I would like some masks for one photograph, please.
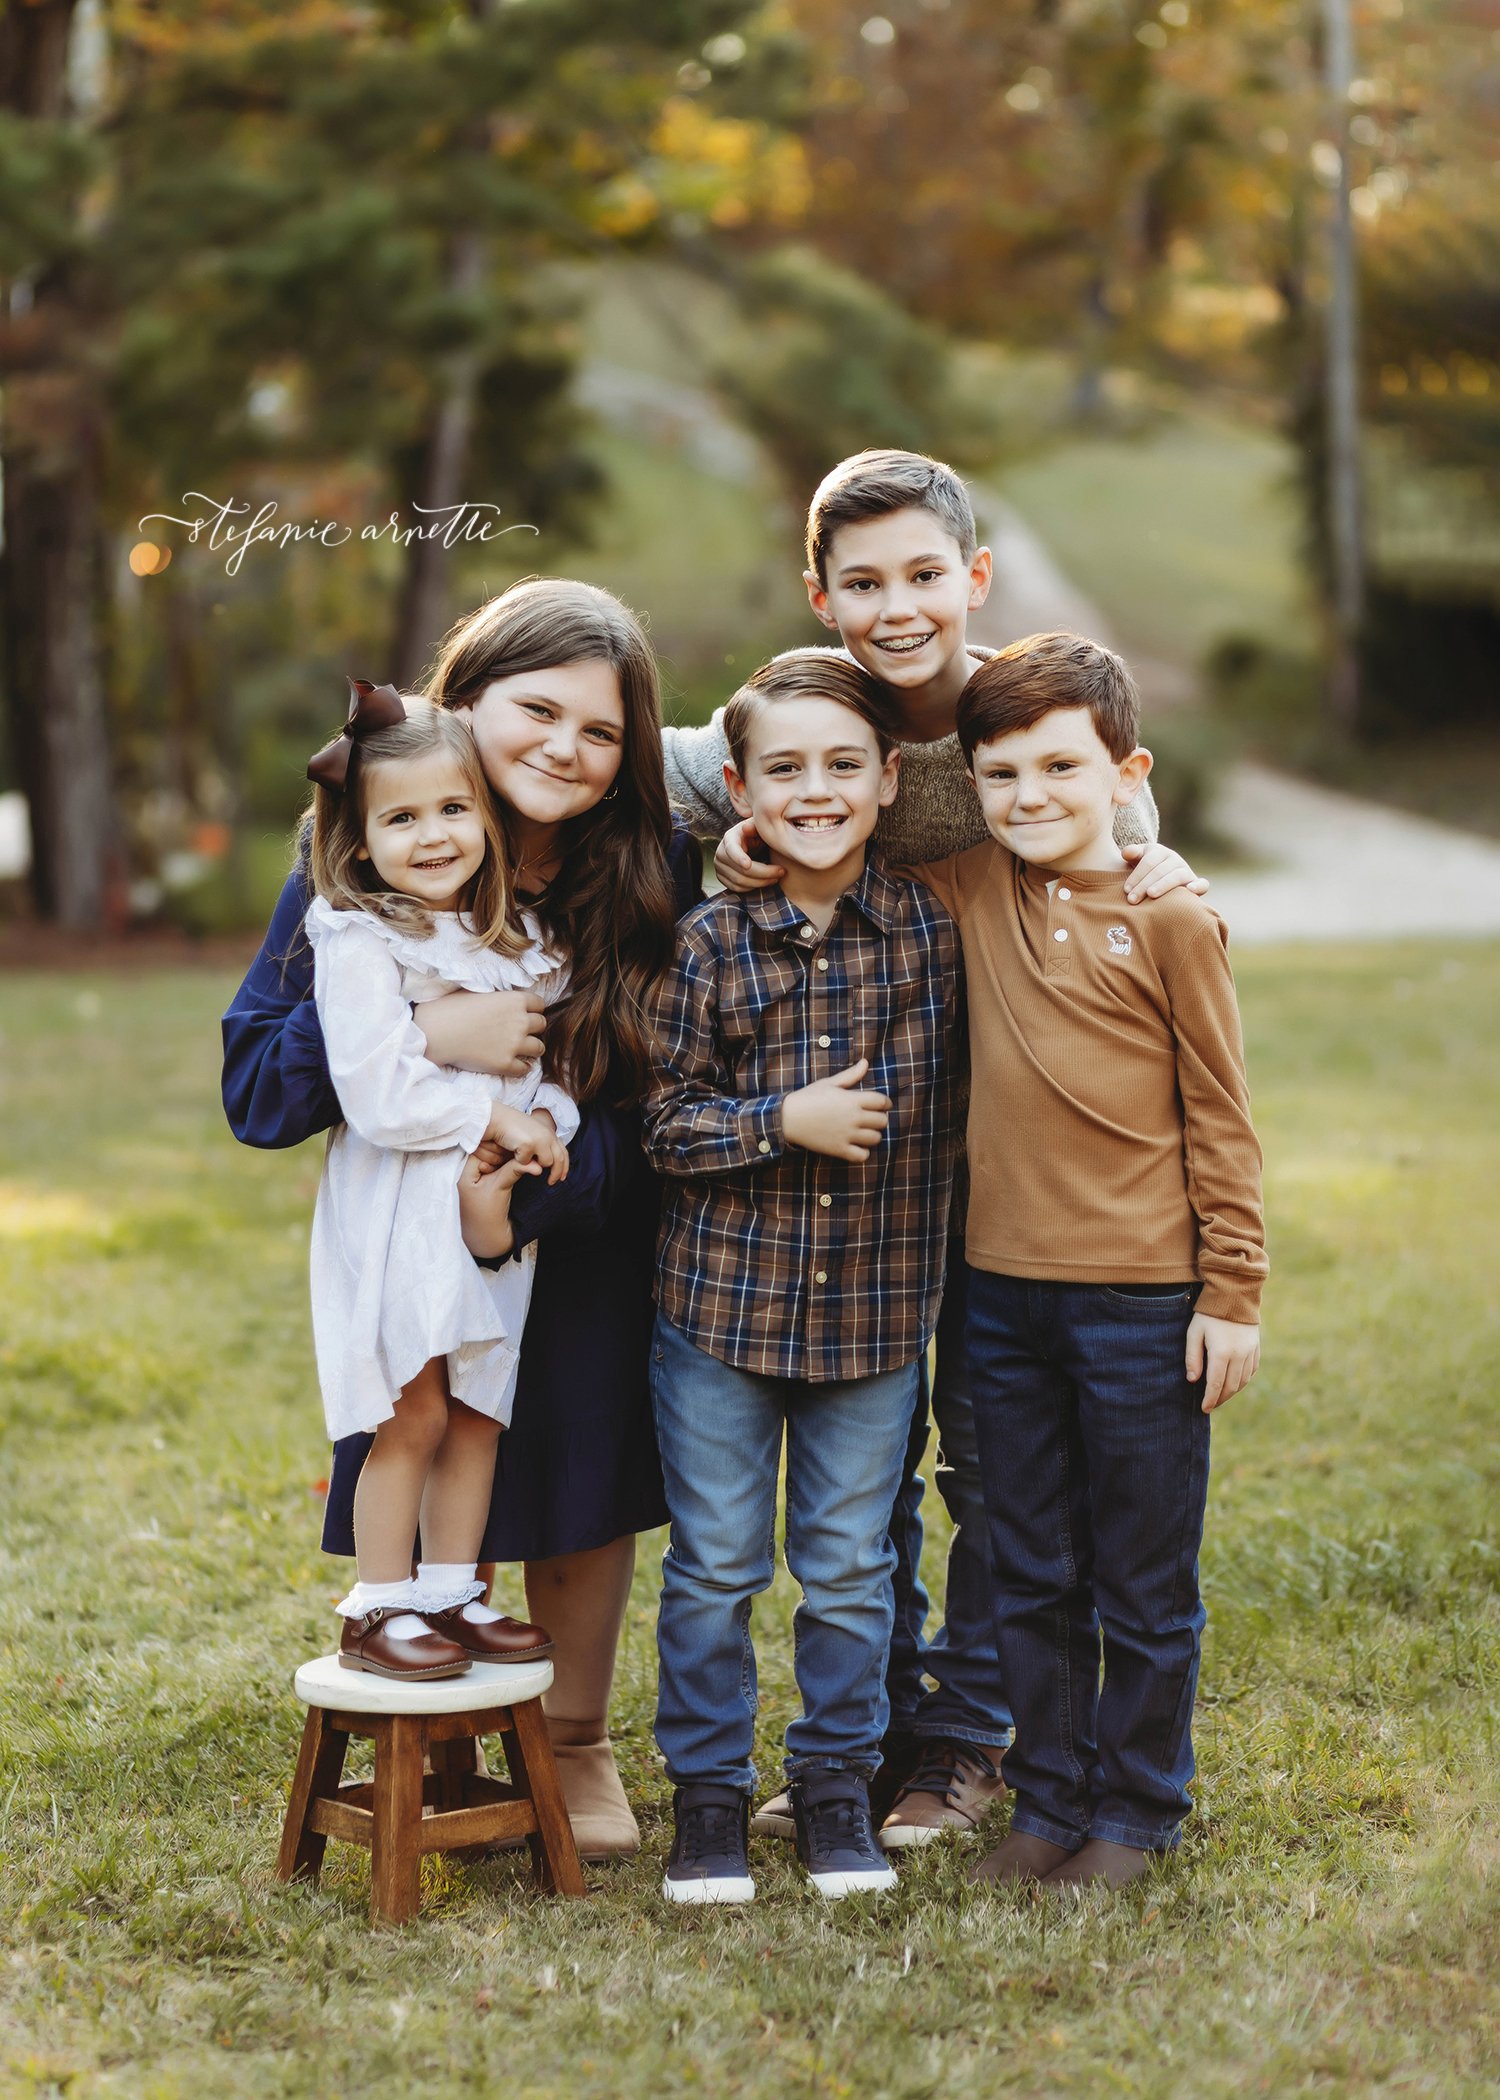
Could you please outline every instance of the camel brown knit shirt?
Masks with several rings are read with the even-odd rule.
[[[960,924],[967,975],[972,1078],[968,1131],[967,1259],[974,1267],[1019,1277],[1095,1283],[1161,1283],[1202,1279],[1198,1310],[1230,1320],[1254,1323],[1267,1270],[1261,1210],[1261,1153],[1251,1124],[1239,1019],[1223,921],[1185,888],[1137,908],[1125,904],[1123,872],[1058,871],[1021,862],[989,842],[910,871],[932,887]]]

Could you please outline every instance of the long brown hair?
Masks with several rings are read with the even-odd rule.
[[[606,662],[618,677],[626,722],[620,771],[608,796],[565,826],[561,870],[534,910],[571,962],[569,999],[549,1017],[549,1061],[581,1102],[605,1093],[621,1103],[640,1099],[652,1070],[649,997],[671,958],[675,909],[667,862],[671,820],[664,779],[659,693],[655,660],[636,616],[607,591],[576,580],[533,578],[517,583],[460,622],[444,640],[426,689],[445,708],[464,709],[477,701],[492,680],[590,660]],[[498,816],[509,837],[509,814],[501,802]]]
[[[305,823],[312,886],[336,910],[362,910],[384,918],[423,939],[434,932],[432,912],[419,900],[384,886],[370,859],[364,856],[369,768],[379,764],[407,762],[438,753],[453,759],[474,797],[486,839],[486,855],[460,901],[480,943],[512,955],[526,947],[526,936],[514,919],[508,879],[509,858],[494,803],[472,734],[466,724],[421,697],[408,700],[407,720],[362,736],[351,755],[347,781],[341,792],[318,783]]]

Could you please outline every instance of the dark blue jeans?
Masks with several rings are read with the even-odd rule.
[[[966,1269],[961,1238],[950,1241],[945,1289],[936,1334],[936,1367],[929,1402],[940,1433],[934,1480],[952,1521],[943,1625],[930,1643],[923,1638],[930,1601],[921,1579],[923,1478],[920,1471],[928,1440],[929,1394],[925,1360],[901,1486],[891,1514],[891,1541],[896,1556],[895,1619],[887,1675],[891,1730],[927,1738],[948,1737],[1000,1749],[1010,1740],[1011,1724],[996,1647],[989,1540],[965,1358]]]
[[[969,1368],[996,1583],[995,1616],[1001,1667],[1017,1724],[1004,1775],[1017,1796],[1012,1827],[1074,1849],[1088,1836],[1152,1850],[1171,1849],[1190,1807],[1191,1725],[1204,1621],[1197,1571],[1209,1473],[1209,1419],[1201,1412],[1202,1386],[1184,1374],[1185,1340],[1198,1286],[1171,1287],[1170,1295],[1130,1295],[1148,1289],[1025,1280],[969,1270]]]

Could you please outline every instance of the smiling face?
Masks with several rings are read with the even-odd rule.
[[[518,820],[521,840],[541,843],[555,834],[558,825],[595,807],[614,785],[624,756],[625,712],[618,677],[609,662],[590,660],[519,673],[490,681],[467,711],[485,774],[493,790]]]
[[[1151,768],[1151,754],[1139,746],[1122,761],[1115,760],[1102,740],[1087,706],[1051,709],[1029,727],[1005,733],[975,747],[971,768],[990,835],[1021,859],[1065,870],[1124,867],[1112,830],[1115,806],[1132,800]]]
[[[464,892],[483,864],[487,842],[484,820],[473,785],[453,756],[438,749],[414,758],[364,764],[360,778],[364,841],[356,857],[369,862],[384,887],[419,900],[433,910],[456,910]]]
[[[863,865],[865,847],[874,830],[880,808],[893,801],[897,790],[899,753],[883,759],[874,729],[849,707],[828,698],[798,697],[765,701],[752,722],[746,746],[743,776],[730,762],[725,767],[726,784],[738,813],[749,818],[774,859],[788,868],[842,881],[854,881]]]
[[[846,647],[862,667],[899,691],[911,691],[945,678],[954,683],[954,699],[972,668],[965,653],[967,613],[984,602],[993,570],[989,550],[981,547],[967,563],[956,540],[933,513],[924,508],[908,507],[840,527],[832,536],[827,553],[825,585],[812,570],[804,575],[813,609],[825,626],[837,629]]]

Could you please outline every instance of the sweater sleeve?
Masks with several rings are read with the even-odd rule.
[[[1198,1222],[1201,1292],[1197,1310],[1215,1317],[1249,1324],[1258,1320],[1261,1291],[1268,1272],[1264,1235],[1261,1180],[1262,1154],[1251,1120],[1239,1016],[1223,921],[1213,917],[1189,943],[1167,986],[1177,1047],[1178,1085],[1183,1107],[1184,1153],[1189,1199]]]
[[[321,1027],[313,995],[313,961],[303,928],[310,894],[305,863],[300,862],[287,879],[261,947],[222,1020],[223,1057],[221,1091],[226,1117],[237,1140],[250,1146],[272,1149],[295,1146],[343,1119],[329,1074]]]
[[[1142,784],[1136,796],[1132,801],[1117,808],[1112,827],[1114,840],[1118,846],[1155,843],[1159,839],[1160,827],[1159,813],[1147,781]]]
[[[695,838],[718,840],[738,819],[724,782],[723,767],[729,753],[722,726],[723,709],[719,709],[707,725],[696,727],[666,727],[663,732],[665,774],[668,799]]]
[[[484,1136],[494,1098],[494,1085],[479,1075],[437,1067],[424,1054],[425,1046],[401,991],[400,967],[380,935],[359,923],[364,914],[350,912],[332,915],[338,922],[317,938],[315,950],[315,993],[331,1078],[347,1123],[371,1144],[395,1151],[431,1151],[457,1146],[471,1153]]]

